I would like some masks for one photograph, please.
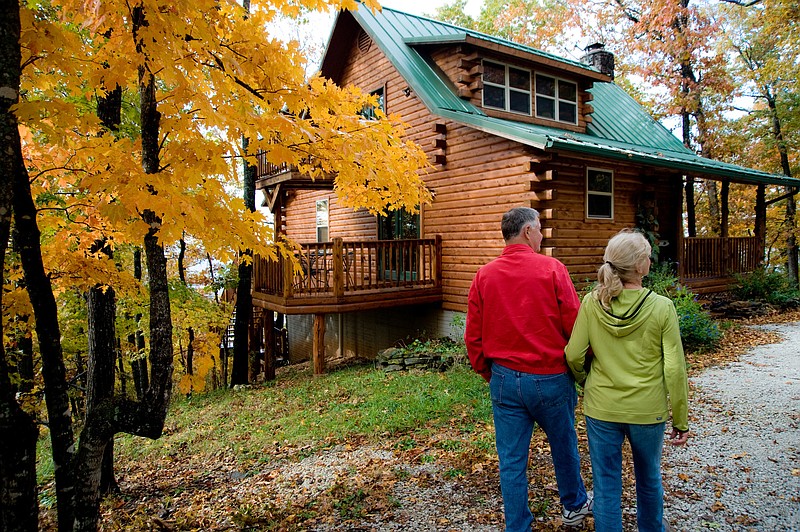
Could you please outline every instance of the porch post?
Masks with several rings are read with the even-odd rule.
[[[337,237],[333,239],[332,260],[333,258],[333,296],[338,297],[343,296],[344,290],[343,243],[342,238]]]
[[[763,265],[764,261],[764,248],[766,240],[766,208],[765,185],[760,183],[757,187],[755,211],[755,233],[760,251],[759,253],[758,260],[759,266]]]
[[[730,182],[727,180],[723,180],[721,187],[720,195],[721,209],[721,215],[720,236],[726,239],[729,235],[729,194]]]
[[[274,312],[270,310],[263,310],[264,338],[265,351],[264,370],[264,377],[265,381],[270,381],[274,380],[276,376],[275,372],[276,350],[276,345],[274,331]]]
[[[324,374],[326,370],[325,365],[325,346],[324,342],[325,330],[325,314],[314,314],[312,354],[312,363],[314,375],[320,375]]]

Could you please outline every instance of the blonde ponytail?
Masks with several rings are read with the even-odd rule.
[[[609,241],[603,257],[604,262],[598,270],[598,283],[594,289],[595,295],[604,309],[610,310],[612,299],[618,296],[622,293],[624,283],[635,279],[640,265],[649,259],[651,252],[651,247],[644,235],[631,229],[624,229],[612,237]]]

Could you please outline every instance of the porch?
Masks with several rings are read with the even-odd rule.
[[[678,275],[680,283],[699,294],[724,291],[735,282],[735,275],[750,272],[759,268],[763,259],[763,246],[755,236],[749,237],[705,237],[683,238],[678,265]]]
[[[440,302],[442,298],[441,251],[441,235],[431,239],[345,241],[336,237],[330,242],[301,244],[295,256],[296,262],[279,257],[275,262],[255,256],[253,267],[253,305],[284,314],[317,314],[338,313],[408,305]]]

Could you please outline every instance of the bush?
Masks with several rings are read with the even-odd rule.
[[[677,276],[675,272],[673,263],[665,262],[651,265],[650,273],[643,279],[643,286],[652,290],[656,293],[660,295],[672,298],[675,293],[680,287]]]
[[[675,304],[678,317],[681,336],[685,351],[702,351],[711,349],[718,345],[722,335],[717,323],[713,321],[709,314],[696,299],[696,295],[690,290],[679,286],[672,298]]]
[[[736,276],[737,284],[732,293],[738,298],[744,300],[760,300],[781,307],[794,307],[800,305],[800,291],[792,286],[787,276],[775,271],[769,272],[763,268],[749,273]]]
[[[701,351],[714,348],[720,341],[722,334],[718,326],[698,301],[695,294],[687,288],[679,284],[673,266],[668,263],[653,264],[649,275],[644,280],[644,286],[659,294],[670,298],[676,306],[681,336],[685,351]]]

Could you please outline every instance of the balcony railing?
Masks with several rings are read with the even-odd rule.
[[[680,262],[680,278],[687,280],[709,278],[722,278],[756,270],[760,264],[764,253],[757,237],[735,237],[713,238],[697,237],[683,239],[682,256]]]
[[[253,297],[275,302],[278,306],[303,305],[303,300],[335,305],[349,302],[357,306],[357,301],[372,302],[370,306],[375,308],[374,302],[382,298],[390,301],[395,293],[403,293],[405,298],[415,290],[434,293],[441,290],[441,236],[432,239],[344,241],[337,237],[332,242],[301,244],[294,262],[280,257],[275,262],[255,257],[253,272]],[[295,262],[300,266],[295,270]]]

